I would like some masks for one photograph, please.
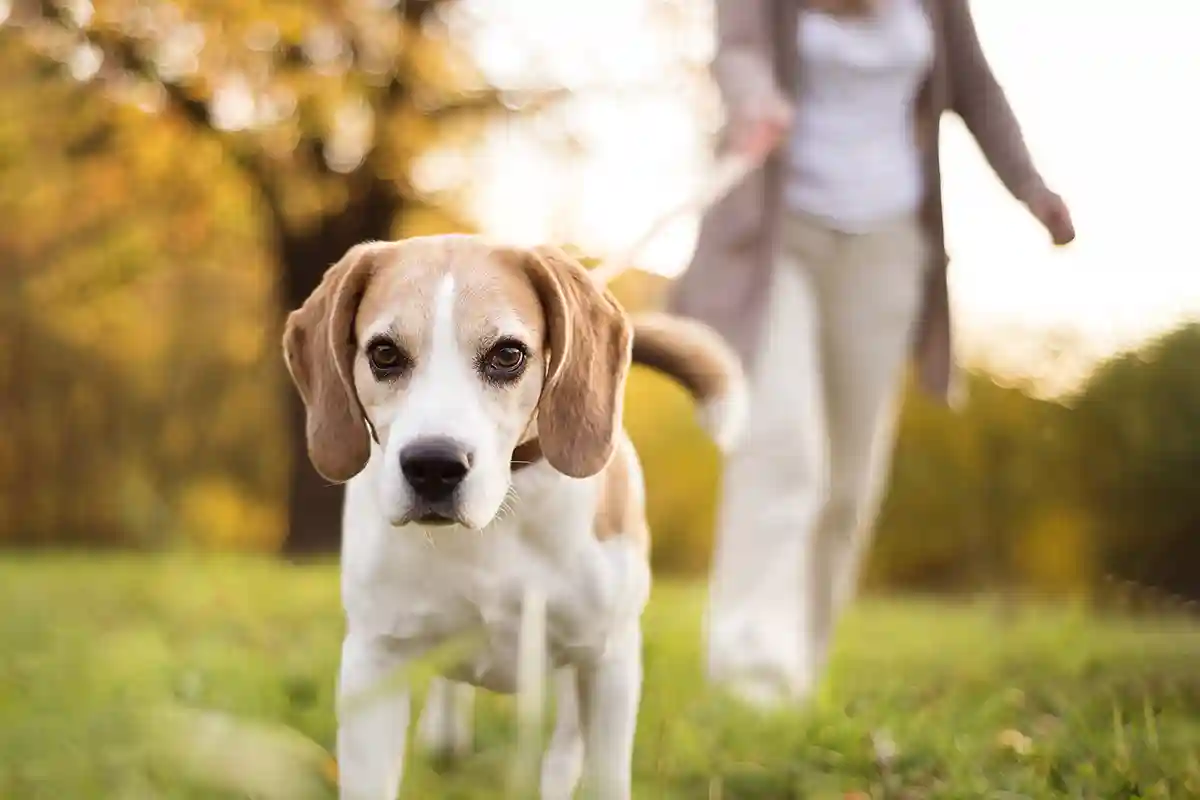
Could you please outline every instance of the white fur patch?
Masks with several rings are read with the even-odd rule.
[[[700,406],[698,410],[699,423],[711,437],[722,453],[728,453],[736,447],[746,429],[749,417],[750,397],[745,381],[739,378],[730,381],[729,389],[720,396]]]
[[[447,273],[438,285],[433,307],[431,356],[435,359],[446,357],[451,352],[457,349],[456,330],[454,314],[456,291],[454,275]]]

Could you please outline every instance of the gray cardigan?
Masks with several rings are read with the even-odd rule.
[[[940,118],[946,109],[959,114],[996,174],[1015,198],[1027,203],[1045,188],[1032,162],[1017,121],[982,52],[967,0],[923,0],[934,29],[935,56],[914,111],[918,139],[924,151],[926,192],[920,218],[929,240],[931,253],[922,310],[913,345],[919,384],[938,398],[949,400],[954,369],[938,149]],[[668,303],[671,311],[700,319],[724,335],[750,367],[756,352],[779,232],[786,156],[779,149],[756,171],[711,209],[701,223],[696,252],[689,269],[673,286]],[[716,0],[718,45],[712,69],[730,120],[764,103],[795,96],[799,72],[796,29],[803,0]]]

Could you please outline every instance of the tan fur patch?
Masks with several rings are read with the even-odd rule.
[[[649,312],[633,316],[634,339],[632,354],[633,362],[651,368],[677,380],[698,402],[709,402],[729,394],[731,382],[741,379],[741,366],[735,355],[715,331],[693,320],[657,312]]]
[[[622,432],[614,455],[602,475],[595,522],[595,535],[602,541],[625,536],[631,537],[645,554],[649,554],[650,538],[643,505],[636,500],[641,493],[635,484],[639,472],[633,468],[637,457],[631,440]]]
[[[546,382],[538,409],[537,430],[545,456],[557,470],[576,479],[599,474],[612,456],[622,426],[624,385],[631,365],[632,330],[627,315],[609,291],[596,285],[582,265],[558,248],[544,247],[530,251],[514,249],[510,251],[511,262],[522,270],[536,291],[545,317],[550,354]]]
[[[286,365],[306,408],[306,436],[310,459],[318,472],[331,482],[343,482],[357,474],[368,461],[370,443],[362,409],[354,388],[352,370],[354,354],[351,329],[361,295],[377,269],[381,245],[363,244],[353,248],[326,272],[321,283],[300,308],[292,312],[287,319],[283,343]]]

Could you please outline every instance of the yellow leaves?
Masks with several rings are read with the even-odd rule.
[[[651,529],[656,567],[698,572],[708,564],[716,506],[718,463],[718,452],[696,423],[694,405],[683,389],[668,379],[638,367],[631,376],[626,394],[625,417],[626,426],[638,450],[645,472],[647,488],[647,512]]]
[[[1026,583],[1032,588],[1054,591],[1082,591],[1088,586],[1094,574],[1089,521],[1081,510],[1064,506],[1051,509],[1035,516],[1028,527],[1022,531],[1014,557],[1016,564]]]
[[[445,137],[446,132],[441,125],[418,109],[410,107],[390,116],[382,117],[377,120],[378,132],[378,146],[385,149],[393,159],[402,164],[409,163]]]
[[[267,339],[265,335],[267,331],[261,320],[248,319],[244,318],[231,320],[230,324],[221,333],[221,348],[224,356],[228,363],[236,367],[248,367],[264,361],[268,355],[266,351]],[[272,346],[278,344],[272,339]],[[274,358],[275,353],[269,355]]]
[[[205,478],[195,481],[182,491],[179,510],[180,524],[189,540],[207,549],[273,551],[283,539],[283,514],[271,499],[254,497],[243,488],[229,480],[218,478]]]

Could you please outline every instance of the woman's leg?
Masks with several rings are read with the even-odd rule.
[[[916,222],[905,219],[870,234],[843,238],[838,257],[814,266],[812,277],[822,314],[821,350],[829,441],[830,471],[829,497],[820,514],[813,544],[811,587],[816,621],[812,648],[817,654],[819,669],[824,663],[838,615],[855,590],[859,572],[890,470],[895,431],[896,411],[912,333],[920,309],[921,291],[927,260],[923,237]]]
[[[818,312],[807,262],[827,258],[833,240],[828,231],[799,223],[789,228],[787,247],[775,269],[762,346],[751,374],[752,408],[744,441],[725,463],[707,621],[709,679],[749,701],[765,706],[807,694],[815,678],[810,595],[804,591],[812,533],[826,494],[827,455]]]

